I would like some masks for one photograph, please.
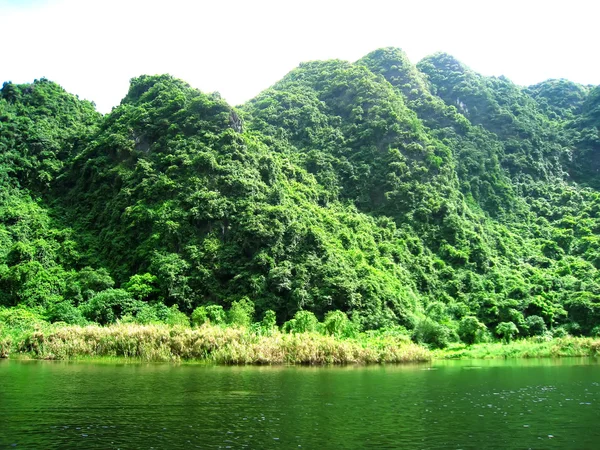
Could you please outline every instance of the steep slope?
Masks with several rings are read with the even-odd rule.
[[[41,195],[48,192],[56,176],[78,150],[79,143],[93,133],[101,117],[90,102],[81,102],[54,83],[41,79],[32,84],[20,85],[5,82],[0,93],[0,305],[11,306],[21,304],[51,308],[55,304],[62,302],[67,291],[75,292],[79,290],[77,269],[82,259],[81,248],[77,243],[78,239],[71,228],[53,214],[53,210]]]
[[[25,86],[5,85],[0,98],[2,135],[2,226],[0,236],[0,304],[42,306],[53,319],[76,321],[81,317],[106,322],[127,314],[141,319],[151,304],[153,317],[160,319],[167,304],[188,313],[201,304],[229,305],[247,297],[254,302],[258,319],[271,308],[282,323],[304,308],[322,316],[330,310],[343,310],[364,330],[401,325],[413,331],[414,339],[440,346],[458,338],[462,324],[485,324],[492,333],[501,323],[512,322],[520,335],[541,334],[545,329],[561,327],[574,334],[597,333],[600,316],[600,197],[597,192],[598,89],[551,81],[524,89],[503,78],[484,78],[446,54],[436,54],[413,66],[399,49],[387,48],[373,52],[355,63],[331,61],[305,63],[237,111],[214,94],[207,95],[168,75],[136,77],[121,105],[101,119],[91,108],[45,80]]]
[[[428,134],[436,138],[452,150],[456,164],[456,172],[460,182],[460,189],[471,204],[477,204],[489,214],[496,217],[502,217],[518,208],[512,184],[500,166],[500,162],[504,157],[504,147],[496,135],[487,131],[483,127],[474,125],[462,114],[465,105],[448,105],[440,98],[431,93],[426,75],[418,71],[401,50],[396,48],[377,49],[357,62],[363,64],[376,74],[380,74],[405,96],[407,106],[414,111],[427,129]]]
[[[297,166],[287,157],[284,143],[242,130],[244,126],[234,110],[217,97],[203,94],[180,81],[167,76],[135,78],[126,99],[106,119],[90,144],[74,161],[61,186],[71,219],[82,232],[92,231],[95,238],[94,251],[120,282],[125,282],[132,274],[149,272],[156,277],[161,300],[187,310],[207,302],[228,303],[250,295],[260,313],[269,308],[277,312],[281,320],[289,318],[300,308],[309,308],[321,314],[330,309],[342,309],[362,315],[365,326],[376,327],[399,321],[408,323],[410,316],[420,308],[414,284],[401,264],[391,261],[391,255],[381,256],[379,246],[393,238],[395,227],[389,220],[379,221],[358,213],[354,208],[334,201],[324,206],[324,199],[330,194],[308,172]]]
[[[600,87],[596,87],[590,90],[584,101],[581,105],[581,113],[573,118],[568,124],[568,129],[572,134],[572,139],[575,145],[575,148],[572,153],[572,163],[570,166],[573,178],[585,185],[590,186],[600,190]]]

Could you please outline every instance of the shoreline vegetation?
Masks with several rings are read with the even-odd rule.
[[[287,333],[276,330],[265,333],[244,326],[234,327],[206,324],[193,328],[160,324],[149,325],[129,324],[74,326],[53,326],[5,335],[0,341],[0,356],[9,357],[15,354],[36,359],[69,359],[107,357],[120,357],[138,359],[142,361],[175,361],[190,360],[229,365],[260,364],[304,364],[308,365],[422,362],[430,360],[430,351],[426,348],[400,336],[387,335],[371,336],[366,335],[355,338],[340,338],[315,332]]]
[[[431,349],[411,341],[409,337],[389,332],[361,333],[351,338],[320,334],[316,332],[288,333],[275,329],[265,333],[252,327],[212,325],[208,323],[192,328],[179,325],[119,323],[107,326],[92,325],[80,326],[53,324],[26,329],[0,327],[0,358],[60,360],[76,360],[112,358],[151,362],[170,362],[193,361],[224,365],[329,365],[411,363],[443,359],[476,359],[570,357],[594,357],[600,355],[600,339],[570,336],[551,339],[529,338],[506,343],[499,342],[468,345],[459,342],[444,349]]]

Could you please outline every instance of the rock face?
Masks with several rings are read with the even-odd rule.
[[[233,109],[230,114],[229,120],[231,128],[235,130],[236,132],[241,133],[243,132],[243,124],[241,119]]]

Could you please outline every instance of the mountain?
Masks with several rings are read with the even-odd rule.
[[[481,76],[448,54],[435,54],[413,65],[400,49],[378,49],[354,63],[335,60],[304,63],[239,109],[232,108],[216,94],[205,94],[168,75],[133,78],[128,95],[111,113],[101,117],[89,102],[81,101],[45,79],[27,85],[3,84],[0,101],[0,305],[36,307],[50,319],[76,322],[84,318],[106,322],[126,314],[137,316],[146,304],[159,308],[174,305],[188,314],[198,306],[252,300],[258,318],[271,309],[282,324],[303,308],[322,316],[330,310],[343,310],[364,330],[403,325],[418,340],[439,346],[460,338],[460,324],[475,320],[494,332],[500,323],[513,322],[522,336],[546,332],[594,335],[600,330],[599,240],[600,87],[583,86],[564,80],[551,80],[528,87],[517,86],[507,79]]]

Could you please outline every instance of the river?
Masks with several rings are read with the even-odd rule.
[[[600,363],[590,359],[482,361],[441,361],[420,365],[354,367],[220,367],[191,364],[154,364],[107,362],[68,362],[0,360],[0,449],[63,449],[67,448],[114,449],[232,448],[377,449],[557,448],[600,449]]]

